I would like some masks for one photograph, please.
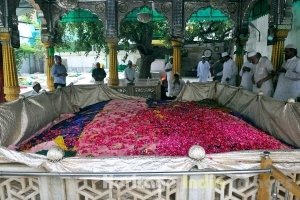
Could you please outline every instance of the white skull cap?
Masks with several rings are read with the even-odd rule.
[[[284,47],[286,48],[293,49],[297,50],[297,47],[293,44],[288,44]]]
[[[229,55],[228,52],[224,52],[220,55],[223,57],[225,57]]]
[[[258,54],[257,53],[256,51],[250,51],[252,52],[248,52],[247,57],[252,57]]]

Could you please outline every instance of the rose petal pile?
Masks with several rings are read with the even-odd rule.
[[[238,118],[221,109],[198,106],[196,102],[176,102],[166,105],[157,106],[156,108],[147,108],[145,101],[131,100],[112,100],[104,107],[103,111],[97,114],[93,121],[86,125],[78,141],[75,145],[77,151],[77,155],[84,156],[115,156],[138,155],[177,156],[187,156],[189,148],[194,145],[199,145],[203,147],[207,153],[216,153],[232,151],[262,149],[267,150],[284,149],[288,149],[288,147],[266,133],[255,128]]]
[[[105,102],[100,102],[86,107],[79,112],[74,114],[76,115],[65,120],[58,123],[53,125],[52,127],[47,129],[43,131],[39,134],[32,137],[24,141],[17,145],[17,150],[22,151],[26,151],[33,152],[29,149],[34,149],[37,145],[54,140],[57,136],[62,136],[66,145],[68,149],[72,149],[77,141],[83,129],[89,122],[93,120],[94,116],[99,113],[108,102],[104,101]],[[41,146],[37,149],[48,149],[47,145],[44,148]]]

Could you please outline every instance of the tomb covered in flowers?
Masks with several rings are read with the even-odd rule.
[[[89,186],[90,177],[93,173],[106,172],[114,173],[131,172],[135,173],[165,171],[173,172],[180,171],[188,171],[195,167],[199,170],[208,169],[222,170],[235,169],[254,169],[259,167],[262,152],[269,151],[275,166],[293,175],[296,182],[299,172],[300,153],[297,149],[300,145],[299,107],[298,103],[276,101],[261,94],[256,94],[244,90],[216,83],[203,84],[195,83],[188,83],[175,101],[158,101],[129,96],[119,93],[103,85],[92,85],[70,86],[29,98],[20,99],[0,106],[1,143],[0,158],[3,171],[17,171],[21,169],[27,171],[35,171],[67,173],[88,173],[86,177],[79,181],[61,179],[57,187],[61,184],[68,188],[64,192],[66,196],[73,194],[77,197],[88,195],[86,189],[95,186]],[[170,185],[159,191],[167,199],[172,199],[175,195],[177,200],[182,195],[188,195],[189,191],[182,190],[183,177],[168,177],[154,178],[150,176],[147,179],[164,181],[165,185]],[[92,183],[96,185],[105,183],[113,184],[104,191],[93,192],[95,199],[106,194],[126,196],[124,191],[141,190],[123,185],[122,189],[114,190],[119,187],[118,178],[95,178]],[[250,181],[243,189],[239,187],[232,191],[232,196],[236,192],[243,196],[247,196],[246,188],[252,191],[251,196],[255,197],[257,188],[257,176],[244,175],[245,180]],[[206,190],[203,194],[214,197],[225,195],[227,186],[221,182],[218,188]],[[196,146],[201,146],[205,152],[201,159],[190,157],[189,150]],[[39,186],[37,193],[41,196],[45,195],[43,187],[50,187],[38,184],[42,178],[32,178]],[[236,176],[215,176],[214,180],[218,179],[236,181]],[[153,188],[142,188],[143,193],[153,192]],[[49,155],[54,146],[60,151],[55,154]],[[140,179],[131,177],[126,181]],[[85,190],[80,190],[84,184]]]

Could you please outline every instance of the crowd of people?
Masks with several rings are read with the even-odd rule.
[[[258,93],[259,92],[263,92],[263,94],[280,100],[287,101],[290,97],[296,100],[300,98],[300,60],[297,54],[297,48],[292,44],[286,45],[284,50],[285,56],[285,60],[280,69],[276,72],[271,62],[266,56],[262,56],[259,52],[253,51],[246,52],[247,59],[242,66],[239,72],[234,60],[230,56],[228,52],[223,52],[220,59],[211,68],[210,64],[205,56],[202,57],[197,66],[197,76],[200,83],[205,83],[211,80],[218,81],[224,84],[243,87],[244,89]],[[179,94],[185,84],[177,71],[173,76],[173,59],[171,56],[165,66],[166,79],[162,81],[161,87],[162,89],[162,99],[175,99]],[[66,86],[66,78],[68,75],[66,67],[62,63],[61,56],[55,55],[55,63],[50,71],[54,81],[54,87],[55,89]],[[127,66],[124,71],[125,78],[128,85],[134,84],[136,79],[136,71],[132,61],[129,60]],[[98,61],[95,68],[92,71],[92,76],[96,84],[103,84],[106,73]],[[22,94],[22,96],[31,96],[38,95],[42,90],[40,83],[36,82],[32,82],[32,91]],[[242,78],[238,85],[236,79],[238,75]]]
[[[269,96],[281,100],[286,101],[291,98],[299,101],[300,93],[300,60],[297,55],[297,50],[296,46],[292,44],[286,45],[284,50],[285,56],[285,60],[280,69],[276,72],[270,60],[266,56],[262,56],[259,52],[253,51],[246,52],[247,59],[244,63],[239,73],[236,64],[227,52],[223,52],[219,61],[218,61],[211,67],[205,56],[203,56],[197,67],[197,77],[199,78],[199,82],[203,83],[208,82],[209,78],[213,78],[213,80],[221,82],[222,84],[226,84],[234,86],[240,86],[247,90],[252,91],[256,93],[261,92],[266,96]],[[241,80],[238,85],[236,81],[237,75],[241,76]]]

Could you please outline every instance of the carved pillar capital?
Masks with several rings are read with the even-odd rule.
[[[172,39],[171,41],[172,47],[182,47],[183,43],[183,40],[180,38],[175,38],[177,39]]]
[[[290,30],[288,29],[276,29],[274,33],[275,35],[276,40],[279,41],[284,41],[288,35],[288,34]]]
[[[283,62],[284,58],[284,42],[286,38],[288,35],[289,29],[276,29],[274,32],[275,38],[275,42],[272,48],[272,54],[271,61],[276,71],[277,70],[281,67],[281,66]]]
[[[9,32],[0,32],[0,41],[7,43],[10,42],[11,37]]]
[[[4,87],[4,92],[6,101],[10,101],[15,100],[19,97],[20,89],[18,82],[17,70],[15,60],[14,49],[11,47],[10,42],[11,37],[9,33],[10,32],[4,32],[0,33],[0,40],[3,41],[2,47],[3,67]]]
[[[118,39],[116,38],[106,38],[106,41],[109,48],[112,48],[117,47],[118,43]]]

